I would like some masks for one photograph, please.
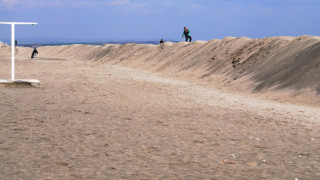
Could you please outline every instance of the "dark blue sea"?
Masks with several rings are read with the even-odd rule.
[[[27,44],[29,43],[24,43],[18,44],[18,46],[29,47],[33,47],[48,46],[52,46],[69,45],[75,44],[92,45],[97,45],[114,44],[125,44],[129,43],[142,44],[152,44],[156,45],[159,44],[159,41],[107,41],[105,42],[71,42],[63,43],[59,42],[55,43],[33,43]],[[178,42],[176,41],[169,41],[172,42]]]

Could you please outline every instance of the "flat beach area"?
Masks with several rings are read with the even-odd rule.
[[[16,78],[40,79],[41,84],[37,86],[13,85],[9,87],[0,86],[0,179],[211,179],[320,179],[320,112],[317,102],[307,103],[300,100],[290,100],[289,95],[275,98],[270,91],[259,98],[257,94],[246,95],[241,89],[235,90],[222,86],[220,81],[216,81],[217,86],[211,83],[204,84],[195,82],[195,76],[179,75],[171,78],[170,71],[148,71],[147,67],[140,69],[131,64],[105,63],[101,60],[85,61],[88,56],[77,59],[71,56],[59,57],[49,55],[53,46],[39,49],[39,57],[33,60],[28,59],[30,49],[21,48],[16,60]],[[10,78],[10,57],[4,55],[0,59],[0,78]],[[179,66],[169,60],[166,65]],[[91,52],[95,50],[94,46],[86,46]],[[212,58],[211,54],[209,60],[216,61],[220,57]],[[76,46],[68,46],[70,51]],[[120,57],[117,61],[124,63]],[[160,46],[155,46],[161,52]],[[176,46],[182,46],[179,42]],[[230,69],[232,64],[230,59]]]

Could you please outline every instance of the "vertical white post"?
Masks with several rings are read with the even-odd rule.
[[[13,82],[15,78],[14,74],[15,64],[14,65],[15,61],[15,24],[11,24],[11,44],[12,52],[11,65],[12,63],[11,72],[11,79]]]
[[[18,24],[18,25],[27,24],[34,25],[38,23],[35,22],[0,22],[0,24],[11,24],[11,46],[12,50],[10,51],[12,51],[11,64],[12,64],[11,69],[11,80],[14,81],[15,79],[15,73],[14,75],[15,67],[15,25]]]

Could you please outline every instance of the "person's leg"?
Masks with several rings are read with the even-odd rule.
[[[186,38],[185,42],[189,41],[188,40],[188,36],[184,37]]]
[[[192,37],[190,35],[189,37],[189,42],[193,41],[192,40]]]

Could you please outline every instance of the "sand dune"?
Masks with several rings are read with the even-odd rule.
[[[108,64],[124,66],[159,73],[165,77],[172,77],[190,81],[194,81],[210,86],[228,87],[229,90],[243,90],[263,94],[272,99],[286,96],[286,100],[308,104],[319,104],[320,83],[319,78],[320,68],[320,38],[311,36],[303,36],[299,37],[275,37],[260,39],[240,38],[228,37],[221,40],[202,41],[198,41],[191,43],[180,42],[176,43],[167,42],[162,45],[144,45],[136,44],[114,45],[95,46],[87,45],[75,45],[43,47],[39,48],[41,58],[44,57],[89,61],[93,61],[99,64]]]
[[[164,77],[172,78],[194,82],[203,85],[227,90],[233,92],[250,94],[256,97],[263,98],[271,100],[275,99],[280,101],[307,105],[320,106],[320,83],[319,78],[320,68],[320,37],[311,36],[289,37],[282,36],[258,39],[227,37],[221,40],[202,41],[198,41],[190,43],[182,42],[177,43],[167,42],[161,45],[135,44],[128,43],[123,45],[109,44],[103,46],[83,45],[77,44],[71,45],[40,47],[38,49],[40,53],[38,57],[87,61],[95,62],[97,65],[102,64],[116,65],[138,69],[160,74]],[[28,58],[33,50],[29,48],[17,47],[17,56]],[[10,47],[3,47],[0,51],[0,57],[10,57]]]

